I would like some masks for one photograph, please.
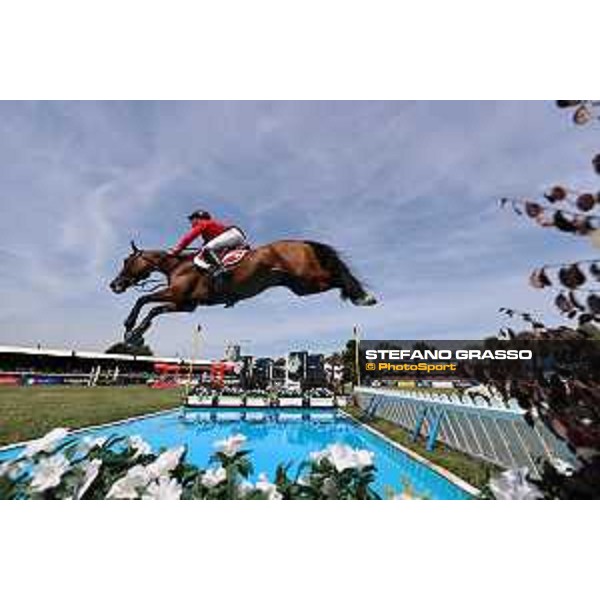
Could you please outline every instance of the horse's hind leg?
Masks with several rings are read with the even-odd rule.
[[[363,285],[351,271],[347,264],[342,260],[335,249],[328,245],[316,242],[308,241],[306,243],[312,250],[319,266],[329,275],[329,287],[336,288],[340,288],[342,299],[349,299],[353,304],[361,306],[370,306],[376,304],[377,300],[371,293],[364,289]]]
[[[330,287],[321,281],[311,281],[297,277],[288,273],[282,273],[279,278],[278,284],[286,287],[296,295],[300,296],[304,296],[319,293],[327,290]]]
[[[324,292],[334,288],[338,288],[342,289],[342,293],[348,296],[354,304],[360,304],[366,293],[362,289],[359,291],[353,290],[353,295],[351,295],[343,288],[343,284],[336,281],[332,281],[332,277],[306,279],[289,274],[284,274],[281,278],[280,284],[286,287],[296,295],[301,296],[305,296]]]

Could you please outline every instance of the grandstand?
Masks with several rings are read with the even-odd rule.
[[[107,385],[147,384],[154,383],[175,384],[194,379],[197,383],[209,381],[214,384],[238,385],[242,387],[266,389],[272,387],[307,389],[323,387],[332,383],[332,373],[326,370],[325,357],[321,354],[311,354],[307,351],[292,352],[286,357],[274,358],[237,355],[238,361],[232,361],[230,352],[225,351],[226,358],[220,361],[216,360],[119,354],[53,348],[12,346],[0,346],[0,385],[38,385],[42,384]]]
[[[0,346],[0,385],[70,384],[87,385],[120,385],[138,383],[147,383],[156,376],[156,364],[175,365],[187,368],[196,373],[209,372],[213,361],[207,360],[194,360],[170,357],[136,356],[121,354],[110,354],[69,349],[54,349],[38,347]]]

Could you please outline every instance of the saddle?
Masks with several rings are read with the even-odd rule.
[[[218,252],[218,255],[225,272],[229,272],[239,265],[245,257],[250,252],[251,247],[247,245],[229,249],[225,249]],[[190,253],[189,256],[199,269],[210,271],[210,265],[204,257],[204,251],[197,252],[197,249],[194,253]]]

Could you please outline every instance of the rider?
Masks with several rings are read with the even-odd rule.
[[[172,255],[178,255],[193,241],[201,235],[204,242],[202,251],[195,256],[194,264],[202,270],[212,271],[213,277],[217,280],[226,272],[218,253],[219,251],[248,245],[245,235],[238,227],[225,224],[215,219],[206,210],[196,210],[187,217],[191,224],[191,228],[168,253]]]

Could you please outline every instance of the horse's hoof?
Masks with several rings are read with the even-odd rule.
[[[362,296],[353,300],[352,299],[353,304],[357,306],[372,306],[377,304],[378,302],[376,298],[373,294],[367,292]]]

